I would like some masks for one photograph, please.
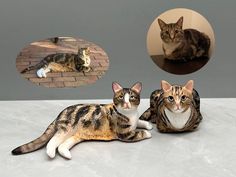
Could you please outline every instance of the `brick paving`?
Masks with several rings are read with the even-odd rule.
[[[47,87],[53,88],[74,87],[90,84],[95,82],[103,76],[108,69],[109,65],[109,60],[107,54],[103,50],[103,49],[96,45],[90,42],[81,39],[69,38],[61,38],[57,44],[52,43],[50,40],[44,40],[32,43],[21,51],[17,57],[16,62],[16,69],[20,72],[29,66],[34,65],[41,61],[45,57],[50,54],[57,53],[77,53],[79,47],[90,47],[91,52],[90,56],[91,60],[91,65],[92,69],[89,73],[79,72],[55,72],[47,73],[47,78],[38,78],[36,74],[36,70],[34,70],[21,74],[24,78],[38,85],[41,85]]]

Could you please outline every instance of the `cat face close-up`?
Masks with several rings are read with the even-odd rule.
[[[158,19],[158,21],[161,31],[161,33],[160,33],[162,41],[166,43],[178,43],[182,41],[184,37],[184,32],[182,28],[183,26],[183,17],[180,17],[178,21],[175,23],[170,23],[168,24],[163,21],[164,20]]]
[[[139,81],[130,88],[124,88],[116,82],[113,82],[112,87],[114,94],[113,101],[115,105],[118,109],[127,111],[132,110],[136,110],[138,106],[140,103],[140,94],[142,87],[141,83]]]
[[[166,107],[168,109],[172,112],[176,113],[180,113],[186,111],[189,107],[191,103],[192,98],[193,84],[193,80],[189,80],[184,86],[174,85],[169,84],[167,81],[163,81],[161,82],[161,86],[162,88],[164,93],[163,94],[164,99],[163,100]]]

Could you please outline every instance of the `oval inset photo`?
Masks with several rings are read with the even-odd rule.
[[[52,38],[31,43],[31,44],[23,49],[18,55],[16,61],[16,65],[17,69],[22,76],[26,79],[38,85],[55,88],[72,87],[76,87],[93,83],[102,77],[108,69],[109,65],[109,61],[108,57],[106,53],[102,48],[97,45],[93,43],[79,38],[67,37],[56,37]]]
[[[204,66],[208,62],[212,55],[213,51],[215,47],[215,41],[214,32],[211,26],[207,20],[200,14],[192,10],[183,8],[179,8],[175,9],[169,10],[157,17],[151,25],[148,31],[147,38],[147,46],[148,52],[150,56],[154,63],[162,69],[170,73],[175,74],[187,74],[192,73],[198,70]]]

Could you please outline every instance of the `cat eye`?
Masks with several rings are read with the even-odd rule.
[[[185,101],[186,100],[186,96],[184,95],[182,96],[181,97],[181,101]]]
[[[167,31],[164,32],[167,34],[169,34],[169,32]]]
[[[132,100],[136,99],[135,98],[135,96],[131,95],[130,98]]]
[[[180,30],[175,30],[175,33],[178,33],[179,31]]]
[[[124,97],[123,96],[119,96],[118,99],[122,100]]]
[[[171,102],[175,101],[174,100],[174,97],[172,96],[168,96],[168,100]]]

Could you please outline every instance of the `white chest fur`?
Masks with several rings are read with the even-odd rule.
[[[125,111],[127,110],[118,109],[118,112],[124,115],[129,118],[132,131],[133,130],[134,130],[136,129],[139,118],[139,115],[137,110],[135,109],[136,110]]]
[[[165,113],[172,126],[177,129],[181,129],[184,128],[184,127],[189,119],[191,115],[191,108],[190,108],[183,113],[174,113],[170,111],[167,109],[165,109]]]
[[[171,44],[163,42],[163,47],[165,51],[165,55],[167,55],[167,56],[172,54],[175,50],[180,44],[181,43],[169,43]]]
[[[84,64],[85,68],[86,67],[90,66],[91,60],[89,56],[85,56],[87,57],[83,57],[80,59],[84,60],[85,63]]]

